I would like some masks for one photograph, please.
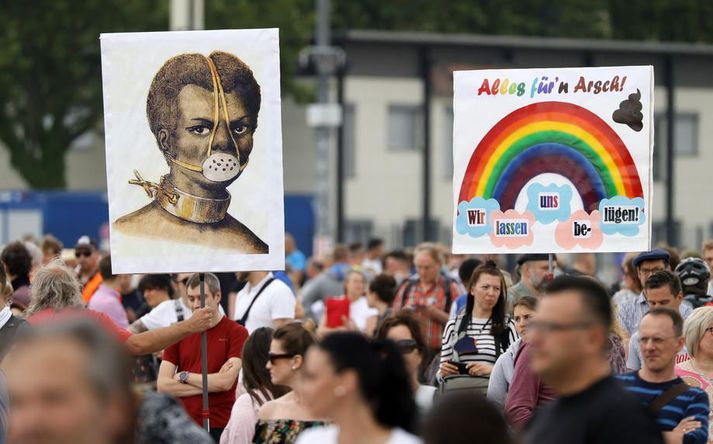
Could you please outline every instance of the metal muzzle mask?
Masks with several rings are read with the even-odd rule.
[[[237,150],[238,145],[230,128],[230,120],[224,91],[222,85],[221,80],[214,62],[208,57],[206,57],[207,62],[211,73],[213,88],[212,96],[214,105],[213,122],[207,148],[207,156],[204,162],[200,166],[182,161],[174,157],[170,158],[171,162],[182,168],[195,172],[201,173],[207,179],[214,182],[224,182],[234,179],[240,175],[247,165],[247,161],[242,165]],[[235,154],[221,152],[217,153],[212,152],[213,143],[219,124],[221,104],[222,105],[223,115],[228,133],[235,148]]]

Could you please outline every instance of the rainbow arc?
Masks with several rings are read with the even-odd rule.
[[[552,173],[564,176],[572,182],[581,196],[585,210],[589,212],[596,210],[601,199],[622,196],[630,198],[643,197],[643,188],[634,161],[622,140],[600,117],[585,108],[569,103],[552,101],[533,104],[514,111],[502,119],[485,135],[471,156],[460,191],[459,202],[468,201],[475,197],[496,199],[503,211],[514,208],[517,197],[529,180],[543,173]]]

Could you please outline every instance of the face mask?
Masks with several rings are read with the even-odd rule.
[[[213,86],[213,95],[214,108],[213,125],[208,143],[207,152],[207,157],[201,166],[196,165],[181,161],[174,157],[170,159],[174,164],[180,167],[191,171],[200,173],[207,179],[214,182],[223,182],[232,180],[239,176],[247,165],[247,161],[243,164],[240,163],[240,159],[237,155],[237,144],[230,129],[230,120],[225,96],[217,69],[213,61],[208,56],[206,58],[211,74]],[[228,132],[236,150],[234,154],[222,152],[216,153],[212,153],[212,146],[219,123],[221,106],[222,104],[223,114]]]

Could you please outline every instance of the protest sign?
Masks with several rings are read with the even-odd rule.
[[[243,30],[102,34],[101,39],[106,145],[107,178],[112,264],[115,273],[211,272],[284,269],[284,223],[278,29]]]
[[[454,75],[454,232],[453,253],[496,253],[615,252],[648,250],[650,246],[651,220],[651,161],[653,150],[653,68],[649,66],[622,67],[456,71]]]

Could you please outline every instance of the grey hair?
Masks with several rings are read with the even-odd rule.
[[[418,245],[415,249],[414,253],[414,257],[420,253],[426,253],[435,261],[440,265],[444,265],[445,261],[444,255],[439,247],[435,243],[425,242]]]
[[[211,295],[214,295],[221,291],[220,282],[218,278],[215,274],[211,273],[204,273],[204,281]],[[186,284],[186,288],[191,289],[199,287],[200,281],[200,274],[195,272],[189,279]]]
[[[30,315],[46,309],[50,309],[59,310],[67,308],[82,308],[84,305],[81,295],[80,284],[72,271],[60,260],[56,260],[39,269],[35,275],[31,285],[31,302],[27,312]]]
[[[88,382],[98,398],[104,400],[117,395],[122,396],[129,400],[133,397],[131,381],[131,360],[127,353],[115,339],[99,325],[97,321],[83,317],[67,317],[57,321],[53,321],[36,326],[19,335],[16,343],[10,354],[18,354],[33,348],[33,345],[50,340],[67,340],[80,346],[87,353],[83,363],[85,376],[84,380]]]
[[[706,332],[707,329],[713,327],[713,307],[705,306],[695,309],[688,317],[684,323],[683,333],[685,338],[685,345],[689,354],[695,358],[698,354],[699,349],[699,345]]]

